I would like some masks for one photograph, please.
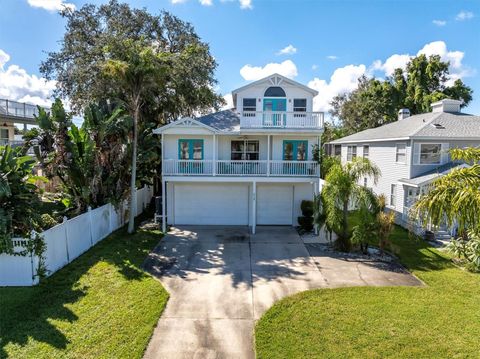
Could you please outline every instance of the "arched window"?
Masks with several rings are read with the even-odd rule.
[[[267,88],[264,94],[264,97],[286,97],[286,93],[285,92],[282,88],[277,86]]]

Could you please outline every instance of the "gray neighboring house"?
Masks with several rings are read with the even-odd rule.
[[[340,156],[342,164],[358,156],[368,158],[381,169],[382,175],[376,185],[371,177],[362,179],[362,184],[372,189],[377,194],[384,194],[387,199],[387,207],[397,213],[397,223],[406,226],[408,218],[409,209],[420,195],[428,190],[429,185],[438,177],[447,173],[456,167],[466,165],[452,162],[448,151],[453,148],[476,147],[480,146],[480,117],[461,113],[460,109],[461,101],[446,99],[432,104],[432,112],[410,116],[407,109],[399,110],[398,121],[375,128],[370,129],[333,141],[329,144],[330,152]]]

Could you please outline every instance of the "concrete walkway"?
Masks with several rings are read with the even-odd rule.
[[[145,266],[150,273],[159,278],[170,294],[169,302],[155,330],[145,354],[145,358],[254,358],[253,339],[254,323],[276,301],[286,296],[309,289],[345,286],[361,286],[422,285],[417,279],[396,265],[367,261],[356,261],[327,253],[314,245],[304,244],[294,229],[290,227],[257,227],[257,234],[250,236],[246,227],[176,227],[163,239],[147,259]]]

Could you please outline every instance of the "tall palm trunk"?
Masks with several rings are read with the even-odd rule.
[[[137,201],[136,188],[136,178],[137,156],[137,140],[138,124],[139,108],[138,103],[135,107],[134,116],[133,130],[132,167],[131,172],[130,193],[131,193],[130,197],[129,214],[128,233],[131,234],[134,232],[134,227],[135,213]]]

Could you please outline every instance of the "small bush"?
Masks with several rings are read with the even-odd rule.
[[[309,232],[313,230],[313,217],[298,217],[298,222],[301,228],[306,231]]]
[[[301,203],[301,210],[304,217],[313,217],[314,207],[313,201],[307,200],[303,200]]]
[[[41,225],[43,230],[46,230],[53,227],[59,223],[50,215],[46,213],[41,215]]]

